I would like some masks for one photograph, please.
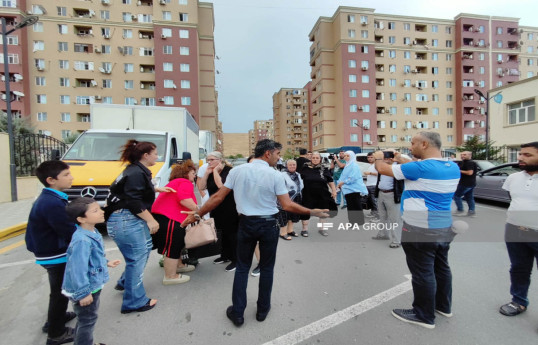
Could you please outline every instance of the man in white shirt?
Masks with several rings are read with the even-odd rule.
[[[512,301],[500,307],[499,313],[508,316],[514,316],[526,311],[529,303],[528,292],[534,260],[538,258],[538,141],[521,145],[521,150],[518,156],[519,166],[523,171],[511,174],[504,183],[502,188],[508,191],[512,199],[507,214],[507,222],[505,228],[505,237],[506,245],[511,264],[510,272]]]
[[[366,177],[366,186],[368,190],[368,204],[370,208],[370,214],[366,216],[373,217],[371,222],[377,222],[379,217],[377,202],[375,195],[375,189],[377,182],[378,177],[378,173],[375,167],[375,160],[371,151],[367,155],[367,159],[370,166],[364,174]]]

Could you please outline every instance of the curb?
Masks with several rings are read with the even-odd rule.
[[[0,242],[25,233],[26,232],[27,222],[24,222],[4,229],[0,229]]]

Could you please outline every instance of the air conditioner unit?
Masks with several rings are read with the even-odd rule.
[[[166,5],[166,1],[165,0],[161,0],[158,2],[162,5]]]
[[[38,66],[37,69],[39,71],[43,71],[46,69],[44,67],[40,66]]]
[[[468,44],[469,46],[473,46],[474,44],[473,40],[472,42],[471,40]]]
[[[400,137],[401,142],[402,141],[405,141],[405,137]]]
[[[169,37],[164,34],[162,34],[161,37],[163,39],[167,39],[165,38]]]
[[[367,143],[368,145],[372,145],[374,143],[372,141],[368,141]]]
[[[133,104],[137,105],[135,104],[138,104],[138,102],[139,101],[135,100],[134,99]]]
[[[158,101],[160,102],[164,102],[164,98],[159,98]],[[162,1],[161,0],[161,2],[162,2]]]
[[[385,142],[386,140],[386,138],[385,137],[381,137],[380,140],[381,142]]]
[[[362,68],[363,71],[366,71],[368,68],[364,66]]]
[[[96,95],[95,98],[95,100],[101,100],[102,98],[102,96],[100,95]]]
[[[361,111],[364,109],[362,108],[364,107],[360,106],[359,105],[358,110],[362,110]]]
[[[131,19],[135,21],[139,20],[138,19],[137,15],[131,15]]]
[[[379,111],[383,114],[385,113],[385,109],[384,108]]]
[[[468,96],[469,100],[473,100],[474,99],[474,95],[470,95]]]
[[[104,34],[103,37],[105,39],[110,39],[110,35],[108,34]]]
[[[412,128],[413,126],[413,128],[417,128],[417,124],[413,124]]]
[[[137,2],[137,6],[141,6],[142,5],[142,1],[140,0],[138,1]]]
[[[417,41],[415,40],[413,40],[412,44],[415,45],[417,45]]]
[[[361,25],[364,26],[366,26],[368,23],[365,21],[361,21]]]
[[[99,48],[95,48],[94,51],[96,53],[101,53],[101,49]]]
[[[471,32],[473,32],[473,27],[469,27],[468,31]]]
[[[105,5],[109,5],[110,4],[110,0],[101,0],[101,3]]]
[[[414,69],[410,72],[414,73],[418,73],[418,70],[416,69]]]
[[[478,104],[479,102],[479,104],[483,104],[486,102],[483,100],[479,100]]]

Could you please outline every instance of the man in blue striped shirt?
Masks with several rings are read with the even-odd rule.
[[[452,277],[448,261],[448,253],[454,234],[452,230],[451,202],[460,177],[460,170],[455,163],[442,158],[440,134],[433,132],[421,132],[412,137],[411,148],[412,155],[419,160],[414,162],[404,161],[399,154],[395,153],[395,159],[403,164],[390,166],[383,161],[383,151],[374,153],[376,168],[380,174],[394,177],[405,182],[405,187],[401,201],[401,209],[403,222],[402,233],[402,246],[406,255],[407,264],[412,276],[414,299],[412,309],[395,309],[391,312],[397,319],[432,329],[435,325],[435,312],[446,317],[451,317]]]

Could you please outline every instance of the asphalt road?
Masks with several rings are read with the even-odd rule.
[[[529,311],[516,317],[506,317],[498,313],[499,306],[509,301],[509,262],[503,240],[504,222],[506,209],[504,205],[478,204],[478,218],[464,219],[470,226],[467,233],[458,235],[452,246],[449,257],[453,272],[453,317],[449,319],[439,316],[434,331],[404,323],[394,318],[390,313],[392,308],[409,308],[413,300],[403,249],[390,249],[387,241],[371,241],[372,231],[339,231],[332,229],[327,239],[317,234],[315,221],[310,224],[311,237],[279,242],[271,311],[266,321],[261,324],[255,320],[257,278],[250,276],[245,324],[238,329],[225,317],[225,309],[231,302],[232,273],[224,272],[224,265],[213,265],[211,259],[203,259],[195,272],[190,273],[191,282],[175,286],[162,286],[163,271],[158,265],[159,256],[154,251],[145,273],[145,284],[149,297],[159,299],[157,307],[145,313],[120,315],[121,293],[112,289],[124,266],[110,270],[111,280],[102,291],[98,322],[95,331],[95,341],[110,344],[286,344],[485,344],[536,343],[538,336],[538,311],[530,307]],[[46,315],[49,289],[45,270],[33,263],[32,255],[22,246],[0,254],[0,331],[2,344],[44,344],[47,336],[40,331]],[[106,237],[107,256],[111,259],[123,259],[112,240]],[[538,284],[534,283],[529,294],[532,303],[538,296]],[[2,248],[24,239],[20,236],[1,243]],[[341,212],[336,221],[345,221],[346,212]]]

